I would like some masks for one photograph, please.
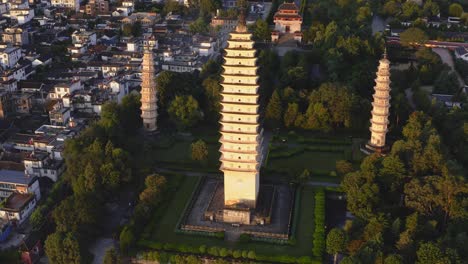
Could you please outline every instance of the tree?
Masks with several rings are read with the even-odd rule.
[[[204,80],[202,84],[204,88],[207,104],[206,108],[206,112],[209,113],[212,118],[207,118],[207,120],[212,120],[217,123],[219,114],[221,108],[220,100],[221,102],[221,96],[220,92],[222,87],[220,85],[218,80],[213,77],[209,77]]]
[[[334,228],[332,229],[331,229],[327,236],[326,243],[326,247],[327,253],[334,255],[334,263],[336,264],[337,262],[337,258],[339,253],[344,252],[344,251],[346,247],[346,235],[344,231],[342,229],[338,228]]]
[[[122,32],[123,36],[128,37],[132,35],[132,25],[130,24],[124,24],[122,27]]]
[[[218,1],[212,0],[200,0],[199,3],[200,7],[200,11],[202,15],[207,15],[215,11],[220,5]]]
[[[141,109],[141,105],[140,96],[132,94],[130,94],[123,97],[119,108],[119,119],[121,126],[125,133],[126,136],[134,135],[142,126]]]
[[[454,94],[458,92],[460,88],[460,85],[456,74],[453,72],[449,70],[445,70],[445,71],[440,72],[434,83],[434,93]]]
[[[303,184],[310,180],[310,174],[309,170],[305,169],[304,170],[298,177],[298,182],[302,184]]]
[[[70,233],[55,232],[55,233],[49,235],[45,242],[45,251],[50,263],[53,264],[81,264],[82,260],[80,252],[80,246],[76,238]]]
[[[142,205],[146,206],[146,208],[153,207],[157,205],[160,201],[161,194],[165,190],[167,182],[165,177],[160,175],[155,174],[151,175],[150,175],[145,178],[145,186],[146,188],[140,193],[139,198],[141,202]]]
[[[208,157],[208,148],[206,144],[203,140],[201,140],[201,139],[197,141],[192,143],[191,146],[191,156],[192,160],[201,161],[206,161]]]
[[[280,122],[281,122],[283,109],[281,99],[278,90],[275,90],[272,95],[266,109],[265,117],[268,124],[274,127],[279,126]]]
[[[413,1],[406,1],[402,6],[402,15],[404,19],[414,20],[415,19],[419,17],[421,13],[421,9],[419,5]]]
[[[384,5],[383,10],[384,15],[389,16],[396,16],[401,9],[401,5],[399,1],[391,0],[390,1],[386,1]]]
[[[103,264],[120,264],[121,262],[119,255],[117,253],[113,247],[109,249],[108,249],[105,254],[103,262]]]
[[[205,33],[209,31],[209,26],[207,22],[205,21],[203,17],[199,17],[199,18],[190,24],[189,27],[190,32],[194,34],[195,33]]]
[[[135,237],[131,228],[128,227],[130,226],[125,226],[121,232],[120,235],[120,248],[122,252],[126,253],[133,244],[135,239]]]
[[[262,19],[258,19],[253,27],[253,36],[256,40],[267,41],[271,40],[271,31],[269,28],[269,26],[266,21]]]
[[[338,174],[343,175],[347,175],[345,174],[349,173],[353,171],[353,166],[349,161],[343,160],[337,160],[336,163],[335,167]]]
[[[379,201],[379,187],[376,183],[371,180],[367,179],[364,175],[359,172],[353,172],[346,175],[345,176],[342,183],[342,186],[347,195],[347,205],[348,209],[355,215],[364,219],[369,218],[373,216],[375,212],[374,211]]]
[[[141,36],[143,32],[142,31],[142,27],[141,22],[138,21],[136,22],[132,25],[132,27],[131,31],[133,36],[135,37],[139,37]]]
[[[423,7],[423,11],[424,15],[428,17],[433,16],[434,16],[438,15],[440,11],[439,6],[436,2],[434,2],[431,0],[426,0]]]
[[[449,15],[455,17],[461,17],[464,11],[462,6],[458,3],[454,3],[449,6]]]
[[[172,121],[177,124],[180,129],[184,130],[195,125],[202,117],[201,111],[200,111],[198,102],[193,96],[189,95],[190,96],[176,96],[170,105],[168,111]]]
[[[78,195],[70,196],[64,200],[56,207],[52,213],[52,216],[56,225],[57,231],[64,233],[70,232],[81,235],[87,232],[92,232],[97,222],[98,209],[96,203],[92,202],[92,198],[89,196]]]
[[[298,114],[299,109],[299,105],[296,103],[289,103],[287,108],[284,114],[284,126],[288,128],[294,125],[296,118]]]
[[[403,259],[400,255],[392,254],[393,255],[388,255],[384,260],[384,264],[403,264]]]
[[[361,6],[363,7],[359,7],[357,11],[357,15],[356,19],[358,23],[362,23],[371,18],[371,16],[372,12],[370,7],[368,6]]]
[[[419,247],[416,253],[417,257],[417,259],[416,263],[419,264],[448,264],[450,263],[449,259],[445,256],[444,255],[439,246],[431,242],[425,242],[427,243],[422,243]]]
[[[176,12],[180,10],[181,6],[180,6],[178,1],[174,0],[168,0],[166,1],[165,1],[163,10],[165,14],[172,12]]]
[[[400,40],[402,44],[402,45],[409,46],[415,46],[422,45],[428,41],[429,39],[427,35],[424,31],[420,29],[415,27],[411,27],[400,34]]]

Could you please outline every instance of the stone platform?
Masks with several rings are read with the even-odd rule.
[[[270,238],[287,240],[289,236],[293,213],[294,204],[294,189],[287,184],[261,184],[256,208],[252,210],[244,208],[240,204],[236,207],[224,207],[224,185],[222,180],[213,178],[207,178],[200,186],[191,201],[180,224],[179,229],[188,231],[215,232],[237,233],[239,235],[243,233],[251,235],[255,237]]]
[[[272,185],[261,185],[259,191],[256,208],[254,209],[249,209],[247,205],[239,204],[232,206],[224,206],[224,184],[220,181],[217,185],[213,193],[208,206],[204,214],[205,220],[228,223],[234,224],[255,225],[260,224],[262,225],[271,223],[271,216],[273,209],[272,207],[275,201],[276,195],[276,188]]]
[[[387,145],[380,147],[372,145],[370,142],[367,142],[367,143],[360,146],[360,150],[367,155],[370,155],[374,153],[377,153],[383,156],[385,156],[390,150],[389,146]]]

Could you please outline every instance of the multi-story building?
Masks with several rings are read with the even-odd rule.
[[[1,45],[0,46],[0,66],[4,69],[13,68],[16,64],[21,58],[21,49],[17,48],[18,47],[13,47],[3,44]]]
[[[51,0],[51,5],[55,7],[57,7],[69,9],[76,12],[79,12],[80,6],[80,0]]]
[[[51,159],[49,153],[45,152],[38,151],[34,151],[28,155],[24,158],[23,162],[25,169],[24,173],[31,177],[46,177],[50,179],[55,182],[56,182],[59,176],[63,173],[64,169],[64,164],[63,160]]]
[[[31,214],[36,206],[37,200],[33,194],[28,194],[12,193],[3,203],[3,207],[0,208],[0,217],[2,220],[11,222],[17,225],[21,225]]]
[[[72,43],[75,47],[92,46],[96,45],[97,43],[97,36],[95,32],[89,31],[76,31],[72,33]]]
[[[64,97],[66,95],[71,95],[76,91],[80,90],[82,88],[81,83],[79,80],[72,80],[66,83],[62,83],[55,85],[53,92],[49,93],[50,98],[55,99],[60,99]]]
[[[277,11],[274,16],[275,30],[280,33],[288,33],[301,32],[302,18],[299,14],[299,9],[294,2],[285,2],[280,5]]]
[[[108,14],[109,14],[110,10],[109,9],[109,1],[105,0],[91,0],[87,3],[89,4],[86,4],[85,9],[86,14],[93,16],[97,15]]]
[[[2,34],[2,41],[6,43],[10,44],[14,46],[20,46],[29,44],[28,31],[18,27],[13,27],[11,28],[6,28]]]
[[[26,8],[9,9],[11,10],[9,12],[10,18],[17,20],[19,25],[21,25],[30,22],[34,17],[34,9],[28,7]]]
[[[34,194],[38,201],[41,197],[39,183],[37,177],[33,177],[26,175],[23,171],[19,171],[0,169],[0,200],[3,200],[8,197],[13,193],[30,194]]]

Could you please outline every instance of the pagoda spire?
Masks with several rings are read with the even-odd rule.
[[[244,0],[239,0],[238,2],[239,14],[238,19],[238,23],[236,27],[236,32],[247,32],[246,19],[246,8],[245,6],[246,4]]]
[[[373,108],[371,113],[372,117],[370,121],[371,123],[370,129],[371,133],[371,137],[365,148],[371,152],[377,152],[381,153],[386,151],[386,134],[388,130],[390,101],[391,98],[390,93],[390,62],[387,58],[386,49],[379,63],[377,74],[375,81],[373,100],[372,104]]]
[[[141,77],[142,78],[141,91],[141,116],[143,120],[143,124],[145,131],[149,132],[153,132],[157,130],[157,94],[155,78],[154,57],[152,48],[150,45],[150,38],[146,44],[145,42],[144,48]]]

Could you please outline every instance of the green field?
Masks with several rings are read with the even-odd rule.
[[[324,135],[320,133],[308,132],[297,133],[291,132],[289,133],[279,133],[273,137],[270,146],[266,168],[267,176],[279,176],[291,180],[298,176],[306,169],[310,172],[310,180],[315,181],[321,181],[340,182],[340,177],[336,176],[335,169],[336,161],[341,160],[349,160],[357,166],[364,157],[358,148],[363,139],[349,137],[344,135]]]
[[[209,171],[218,172],[220,154],[219,149],[218,136],[182,135],[174,134],[176,135],[159,135],[149,146],[151,155],[151,162],[155,165],[162,168],[191,170],[202,171]],[[208,159],[204,162],[195,161],[191,159],[191,144],[200,139],[204,140],[208,148]]]
[[[296,257],[305,256],[311,256],[312,242],[312,237],[314,226],[313,214],[314,204],[314,189],[310,187],[304,187],[301,193],[301,199],[300,203],[295,237],[297,242],[295,246],[285,245],[280,245],[258,242],[250,242],[244,244],[229,242],[215,238],[181,234],[175,233],[174,231],[179,220],[187,203],[191,197],[192,192],[198,181],[198,177],[186,177],[177,192],[173,194],[172,199],[164,212],[156,212],[151,222],[144,232],[144,241],[140,241],[140,245],[144,245],[149,248],[158,243],[180,244],[197,247],[202,245],[224,247],[233,249],[248,250],[254,250],[257,254],[264,255],[288,255]]]

